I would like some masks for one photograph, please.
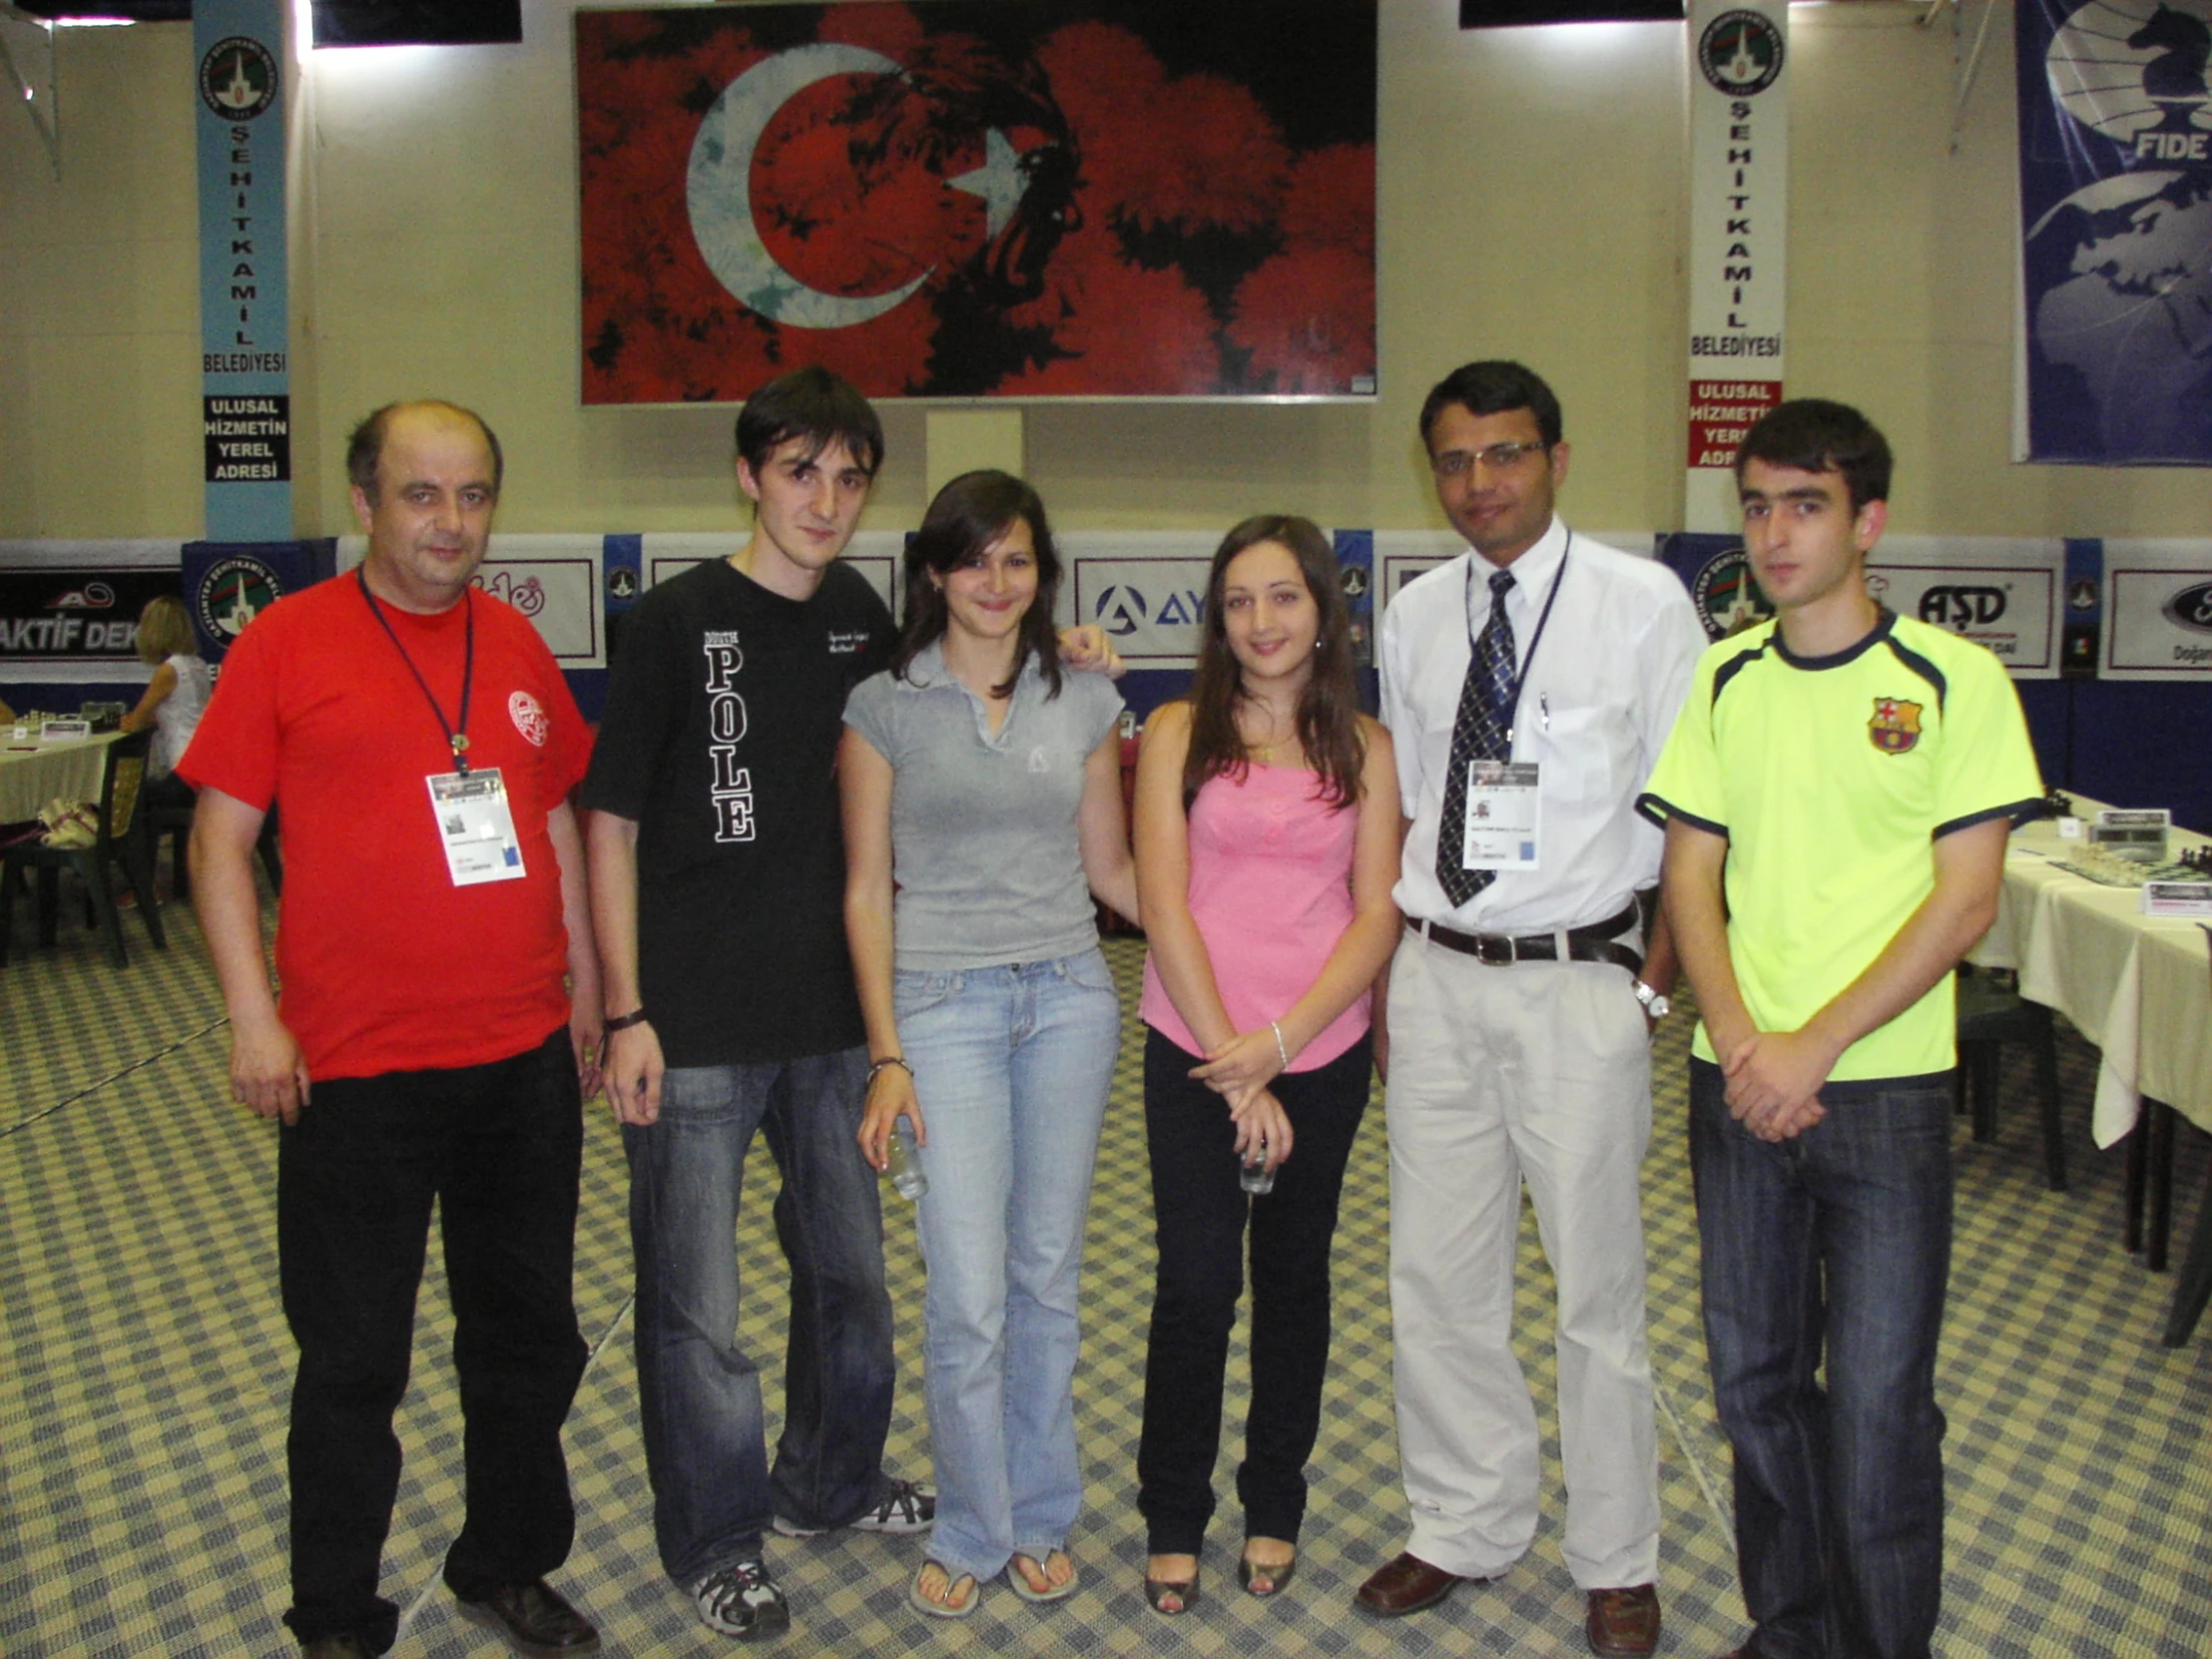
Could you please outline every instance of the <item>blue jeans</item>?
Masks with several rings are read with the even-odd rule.
[[[1930,1653],[1942,1587],[1943,1416],[1935,1399],[1934,1373],[1948,1271],[1952,1203],[1950,1074],[1825,1086],[1826,1118],[1791,1141],[1763,1143],[1730,1117],[1719,1068],[1693,1059],[1690,1072],[1691,1156],[1701,1241],[1704,1319],[1718,1414],[1732,1446],[1740,1576],[1760,1651],[1774,1659],[1924,1659]]]
[[[924,1354],[938,1503],[930,1554],[953,1571],[988,1579],[1017,1551],[1039,1558],[1064,1542],[1081,1506],[1082,1482],[1073,1417],[1072,1377],[1078,1354],[1078,1280],[1096,1148],[1119,1042],[1119,999],[1103,956],[1095,947],[1071,957],[953,972],[899,971],[894,977],[895,1015],[929,1138],[919,1157],[930,1187],[918,1206],[918,1231],[927,1269]]]
[[[885,1288],[876,1179],[855,1143],[868,1065],[862,1048],[783,1061],[668,1070],[657,1124],[622,1130],[631,1173],[630,1216],[636,1271],[635,1347],[657,1541],[664,1569],[681,1586],[734,1561],[761,1557],[764,1531],[776,1513],[808,1527],[842,1525],[876,1504],[886,1484],[880,1466],[894,1389],[891,1314]],[[772,1475],[767,1465],[762,1391],[756,1364],[735,1342],[740,1293],[735,1231],[748,1151],[762,1129],[784,1179],[773,1217],[792,1274],[785,1422]]]

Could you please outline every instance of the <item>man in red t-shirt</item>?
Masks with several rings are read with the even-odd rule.
[[[287,598],[256,619],[230,651],[208,711],[178,771],[200,791],[191,854],[196,902],[231,1020],[234,1098],[279,1122],[277,1224],[282,1305],[299,1350],[288,1431],[293,1605],[284,1617],[311,1656],[380,1655],[396,1638],[397,1610],[376,1588],[401,1461],[391,1416],[407,1385],[414,1309],[433,1201],[439,1206],[465,1429],[466,1515],[443,1568],[463,1612],[533,1655],[596,1654],[594,1627],[543,1581],[568,1555],[575,1522],[559,1434],[587,1358],[570,1297],[584,1097],[599,1086],[592,1052],[601,1002],[578,829],[566,797],[585,772],[591,740],[552,656],[521,613],[474,588],[502,478],[498,440],[473,412],[436,402],[387,405],[359,423],[347,449],[352,502],[369,544],[360,569]],[[284,877],[276,948],[282,1000],[272,994],[251,860],[266,815],[280,807]]]

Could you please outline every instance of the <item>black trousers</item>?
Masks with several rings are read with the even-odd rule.
[[[1145,1057],[1145,1101],[1159,1259],[1148,1350],[1138,1475],[1150,1553],[1198,1553],[1214,1509],[1212,1475],[1219,1448],[1227,1353],[1242,1283],[1246,1218],[1250,1215],[1253,1300],[1250,1345],[1252,1387],[1238,1487],[1247,1535],[1298,1540],[1307,1502],[1305,1466],[1316,1439],[1331,1338],[1330,1257],[1345,1169],[1368,1099],[1373,1066],[1370,1037],[1316,1071],[1282,1074],[1271,1087],[1292,1121],[1296,1144],[1269,1194],[1248,1199],[1240,1188],[1233,1130],[1224,1098],[1186,1074],[1202,1061],[1148,1027]]]
[[[435,1199],[456,1326],[453,1354],[464,1417],[465,1519],[445,1558],[444,1579],[461,1596],[478,1597],[496,1583],[536,1580],[564,1561],[575,1521],[560,1434],[587,1357],[572,1305],[572,1263],[582,1140],[582,1108],[566,1025],[533,1049],[488,1065],[316,1082],[296,1125],[279,1130],[277,1221],[282,1304],[299,1352],[288,1431],[293,1605],[284,1618],[301,1641],[352,1630],[380,1654],[395,1640],[398,1610],[376,1590],[402,1459],[391,1418],[408,1384],[415,1307]]]

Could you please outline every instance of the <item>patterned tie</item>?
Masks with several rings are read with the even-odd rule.
[[[1514,636],[1506,611],[1506,595],[1516,582],[1509,569],[1490,574],[1491,605],[1488,620],[1473,647],[1454,724],[1436,855],[1436,870],[1441,886],[1455,908],[1483,889],[1495,879],[1494,870],[1463,868],[1463,849],[1469,762],[1480,759],[1509,760],[1507,736],[1516,659]]]

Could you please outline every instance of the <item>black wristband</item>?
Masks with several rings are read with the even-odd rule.
[[[911,1079],[914,1070],[902,1056],[885,1056],[871,1063],[867,1075],[867,1082],[871,1086],[877,1075],[887,1068],[895,1066],[906,1071]]]
[[[602,1028],[603,1036],[631,1028],[645,1022],[648,1018],[647,1010],[642,1006],[630,1013],[619,1017],[605,1020]]]

